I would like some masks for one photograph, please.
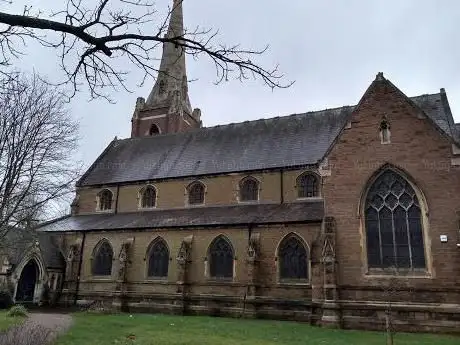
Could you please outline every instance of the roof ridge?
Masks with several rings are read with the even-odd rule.
[[[438,92],[434,93],[425,93],[420,95],[414,96],[408,96],[408,98],[413,99],[413,98],[417,98],[427,96],[441,95],[441,92]]]
[[[177,136],[194,133],[202,131],[210,130],[218,128],[223,128],[238,125],[244,125],[257,122],[268,121],[278,119],[286,119],[297,116],[306,116],[329,111],[333,111],[341,109],[346,109],[355,107],[357,105],[345,105],[341,106],[332,108],[327,108],[319,110],[315,110],[301,113],[294,113],[286,115],[276,116],[251,120],[247,120],[239,122],[235,122],[223,124],[218,124],[213,126],[197,128],[186,132],[162,133],[151,136],[137,137],[131,138],[117,139],[118,142],[123,141],[135,141],[151,139],[159,137],[168,137]]]
[[[35,230],[36,230],[42,227],[64,219],[68,218],[72,216],[71,214],[68,214],[57,218],[51,219],[47,221],[40,223],[32,229]]]
[[[234,122],[223,124],[219,124],[212,126],[197,128],[186,132],[164,133],[157,134],[153,136],[137,137],[132,138],[130,137],[116,140],[117,142],[146,140],[155,138],[159,137],[174,136],[178,136],[183,135],[188,133],[192,133],[219,128],[230,126],[253,123],[261,121],[266,121],[278,119],[286,119],[292,117],[303,115],[311,115],[323,112],[330,111],[347,108],[352,108],[357,106],[357,104],[353,105],[347,105],[330,108],[327,108],[298,113],[293,113],[285,115],[281,115],[269,117],[264,118],[264,117],[256,119],[251,120],[247,120],[239,122]],[[440,95],[440,91],[436,93],[432,93],[422,94],[417,96],[413,96],[407,97],[411,99],[426,96]]]

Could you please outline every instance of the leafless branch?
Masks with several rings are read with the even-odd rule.
[[[292,82],[286,82],[278,67],[267,68],[258,63],[257,58],[267,52],[268,46],[262,49],[247,49],[236,45],[217,44],[218,32],[199,28],[176,35],[167,35],[167,24],[172,13],[172,7],[166,16],[161,16],[152,2],[141,0],[97,0],[97,4],[89,0],[68,0],[65,8],[43,18],[40,9],[36,15],[31,15],[32,7],[27,7],[22,14],[11,14],[0,11],[0,53],[3,58],[0,62],[4,67],[21,56],[26,40],[31,39],[39,42],[45,47],[58,49],[58,55],[65,77],[62,83],[72,85],[75,94],[81,85],[86,85],[89,89],[92,97],[109,97],[106,88],[115,89],[120,86],[127,89],[125,79],[129,69],[125,67],[121,67],[126,58],[133,63],[135,67],[143,72],[142,82],[148,76],[156,78],[158,70],[151,62],[157,60],[159,51],[163,44],[173,44],[182,49],[185,54],[191,55],[195,58],[207,57],[215,67],[217,76],[216,84],[235,78],[242,81],[250,78],[259,79],[272,88],[283,88],[291,86]],[[184,0],[174,0],[174,6],[178,5]],[[56,38],[50,32],[58,33]],[[156,31],[151,29],[157,25]]]

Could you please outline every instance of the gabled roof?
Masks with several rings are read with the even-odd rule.
[[[40,250],[44,263],[47,268],[61,268],[65,267],[65,261],[57,245],[53,241],[50,234],[38,232],[21,228],[11,228],[2,239],[2,243],[0,247],[0,255],[6,255],[13,266],[14,267],[19,264],[28,251],[34,246],[36,241],[38,241]]]
[[[192,208],[161,210],[112,214],[97,214],[73,216],[59,219],[53,222],[49,222],[38,227],[37,230],[43,232],[83,231],[102,230],[107,231],[114,230],[145,229],[183,227],[221,226],[255,224],[274,224],[316,222],[321,222],[324,216],[324,201],[312,201],[281,204],[263,204],[207,207],[203,209],[199,207]]]
[[[448,102],[447,97],[443,89],[441,89],[441,92],[436,94],[428,94],[410,98],[416,105],[422,109],[425,113],[444,134],[456,141],[459,139],[458,133],[459,133],[454,121]]]
[[[330,147],[345,125],[356,106],[344,107],[293,115],[198,129],[187,132],[113,141],[78,182],[77,186],[86,186],[182,177],[302,166],[318,164],[324,157]],[[457,142],[459,136],[444,91],[439,93],[419,96],[410,98],[433,122],[445,134]]]
[[[320,111],[232,124],[194,130],[184,133],[168,134],[149,137],[135,138],[113,141],[106,151],[81,179],[78,184],[82,186],[169,178],[224,173],[316,164],[320,161],[333,140],[338,135],[354,107],[343,107]]]

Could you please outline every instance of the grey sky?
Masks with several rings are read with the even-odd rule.
[[[203,26],[219,29],[222,41],[256,48],[270,43],[271,49],[259,61],[268,66],[279,63],[288,80],[296,80],[290,89],[272,91],[259,82],[250,81],[243,83],[231,81],[215,87],[215,68],[207,60],[197,61],[187,59],[189,79],[198,79],[189,85],[192,106],[201,108],[204,126],[209,126],[335,107],[356,104],[379,70],[409,96],[438,92],[441,87],[445,87],[455,120],[460,123],[460,5],[459,1],[391,0],[371,1],[367,0],[327,1],[293,0],[289,1],[261,0],[256,1],[240,0],[227,1],[205,0],[185,0],[184,5],[186,27]],[[88,96],[83,93],[74,98],[68,107],[81,123],[81,147],[79,156],[88,167],[114,137],[125,138],[130,136],[130,121],[137,96],[147,97],[153,81],[131,94],[121,91],[113,96],[118,100],[115,105],[102,100],[87,103]],[[52,78],[57,74],[57,61],[42,49],[34,49],[17,65],[25,70],[34,68]],[[158,6],[170,5],[170,0],[158,0]],[[137,80],[140,74],[134,72],[130,79]],[[34,1],[45,4],[49,1]]]

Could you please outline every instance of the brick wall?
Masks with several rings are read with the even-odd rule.
[[[165,108],[149,109],[139,112],[139,117],[132,118],[132,130],[131,137],[141,137],[149,135],[149,131],[152,125],[153,124],[157,125],[161,134],[183,132],[196,128],[199,128],[201,124],[195,120],[192,116],[185,113],[181,116],[178,114],[168,114],[169,109],[166,106]]]
[[[420,118],[420,112],[396,89],[384,80],[373,84],[361,102],[358,110],[353,114],[351,128],[345,130],[328,156],[332,175],[324,179],[324,195],[326,202],[326,215],[335,217],[337,222],[337,250],[340,269],[340,285],[353,286],[379,285],[382,281],[366,274],[366,245],[363,218],[359,211],[360,200],[370,178],[383,164],[390,164],[401,169],[422,192],[426,200],[428,207],[425,222],[425,240],[427,264],[429,272],[426,278],[413,278],[409,280],[411,287],[433,287],[458,288],[460,281],[460,251],[456,246],[458,229],[456,214],[460,207],[460,175],[456,168],[450,166],[451,152],[451,142],[426,118]],[[379,124],[385,114],[391,125],[391,144],[382,144],[379,135]],[[448,235],[448,243],[440,243],[440,235]],[[363,294],[353,296],[361,299],[374,298]]]

